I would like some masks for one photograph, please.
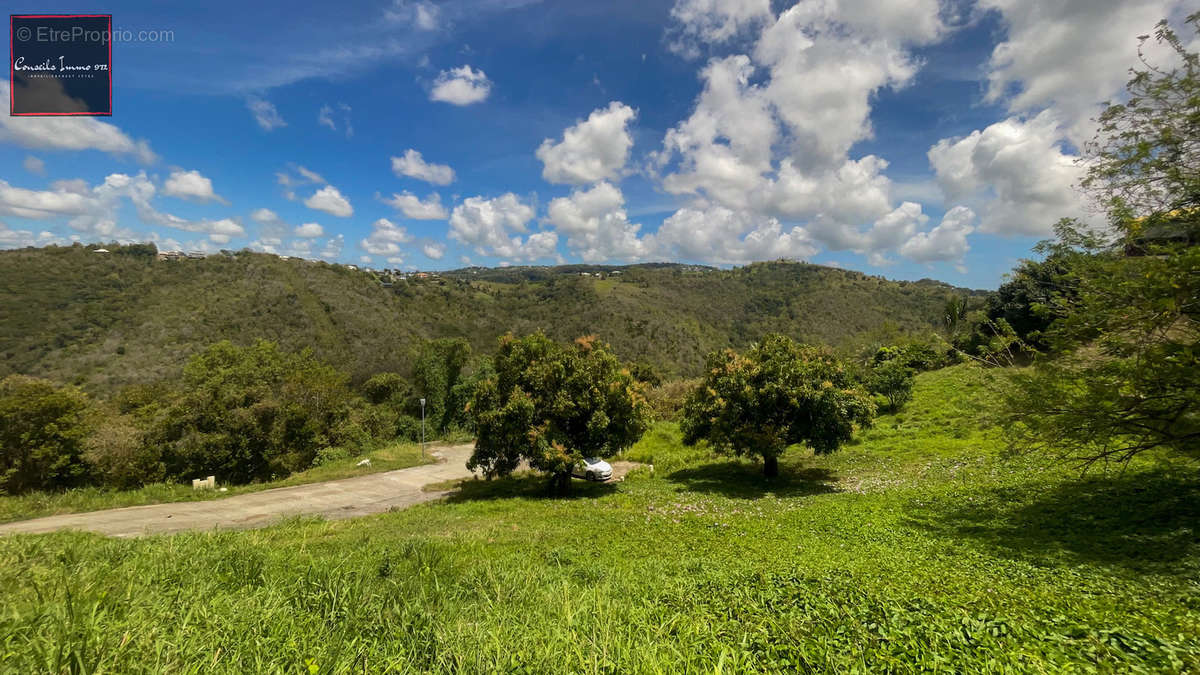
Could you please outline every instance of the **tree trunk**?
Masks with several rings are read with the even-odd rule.
[[[765,477],[770,478],[778,477],[779,473],[778,458],[776,455],[764,455],[764,473]]]
[[[569,471],[564,473],[555,473],[551,475],[548,487],[551,495],[556,496],[566,496],[570,494],[571,482],[571,475]]]

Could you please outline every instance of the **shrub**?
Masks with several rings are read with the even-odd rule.
[[[160,446],[145,443],[145,435],[132,417],[113,412],[105,415],[85,441],[85,459],[95,470],[97,482],[107,487],[122,489],[131,489],[147,483],[160,482],[166,477]]]
[[[0,381],[0,492],[10,494],[22,493],[30,490],[67,488],[83,484],[87,477],[87,464],[84,458],[84,441],[94,424],[91,403],[85,393],[74,387],[58,385],[47,380],[12,374]]]
[[[699,383],[699,378],[680,380],[672,380],[650,388],[646,392],[646,397],[652,413],[656,420],[667,421],[677,421],[681,418],[684,405],[688,396]]]
[[[191,359],[185,368],[181,392],[155,418],[155,426],[147,440],[164,445],[168,475],[178,479],[210,474],[219,475],[224,481],[239,483],[281,475],[310,467],[319,450],[327,446],[359,443],[366,433],[348,419],[354,398],[347,385],[347,376],[317,361],[308,350],[294,354],[282,351],[273,343],[263,340],[249,347],[238,347],[227,341],[215,344]]]

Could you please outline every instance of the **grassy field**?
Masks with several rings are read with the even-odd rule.
[[[190,485],[163,483],[148,485],[136,490],[112,490],[94,487],[74,489],[62,492],[37,492],[15,496],[0,496],[0,523],[45,516],[160,503],[216,499],[268,489],[332,480],[410,467],[430,461],[427,457],[423,458],[420,445],[406,442],[386,445],[369,452],[328,462],[279,480],[228,487],[228,491],[195,491]],[[371,459],[371,466],[360,467],[356,464],[365,457]],[[454,442],[465,442],[470,439],[450,439]]]
[[[547,500],[535,478],[468,482],[445,502],[352,521],[293,520],[264,530],[117,540],[79,533],[0,539],[0,670],[7,672],[582,672],[1183,672],[1200,670],[1200,480],[1195,469],[1150,457],[1116,473],[1080,477],[1078,471],[1046,467],[1031,457],[1006,457],[985,413],[995,376],[971,366],[920,375],[913,402],[834,456],[818,459],[798,449],[785,458],[780,479],[765,484],[755,463],[712,457],[702,449],[680,447],[676,428],[660,424],[627,457],[655,465],[615,485],[580,484],[572,499]]]

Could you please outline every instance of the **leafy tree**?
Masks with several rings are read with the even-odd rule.
[[[899,409],[911,399],[915,376],[914,369],[906,365],[902,359],[896,358],[882,361],[875,364],[867,376],[865,383],[867,388],[871,393],[881,395],[886,401],[886,409],[893,412]]]
[[[1200,456],[1200,249],[1190,237],[1178,235],[1197,226],[1200,189],[1200,57],[1187,51],[1165,22],[1158,26],[1155,38],[1175,51],[1180,65],[1167,69],[1148,64],[1129,81],[1130,102],[1105,108],[1096,140],[1087,147],[1088,173],[1084,185],[1108,204],[1112,232],[1094,233],[1070,221],[1059,222],[1056,241],[1043,246],[1054,255],[1071,256],[1070,280],[1078,289],[1074,297],[1059,297],[1056,311],[1062,316],[1049,333],[1058,358],[1041,360],[1031,373],[1019,375],[1009,401],[1013,445],[1045,449],[1088,465],[1097,462],[1122,461],[1151,448],[1161,447]],[[1194,29],[1200,24],[1200,13],[1186,19]]]
[[[426,398],[425,415],[433,430],[440,432],[449,428],[456,412],[449,406],[452,391],[459,382],[463,369],[470,359],[471,349],[467,340],[459,338],[443,338],[424,342],[421,348],[414,369],[415,398]],[[421,414],[419,404],[412,411],[417,415]]]
[[[87,464],[84,457],[86,439],[94,424],[91,413],[91,404],[85,393],[73,387],[63,387],[47,380],[17,375],[12,375],[0,381],[0,494],[15,494],[38,489],[58,489],[84,484],[87,474]]]
[[[704,439],[721,451],[739,455],[761,456],[764,461],[764,474],[769,478],[778,476],[778,458],[790,444],[806,443],[818,454],[829,454],[851,438],[855,425],[868,425],[873,418],[876,409],[868,393],[859,388],[850,370],[827,350],[799,344],[782,335],[768,335],[741,356],[730,349],[709,354],[704,379],[691,395],[685,405],[682,427],[685,443],[690,445]]]
[[[564,347],[539,332],[522,338],[505,335],[493,360],[494,374],[481,382],[476,389],[471,404],[478,440],[468,468],[483,470],[487,476],[508,475],[522,462],[551,475],[551,490],[561,495],[569,491],[572,468],[583,457],[609,457],[634,444],[649,426],[649,409],[639,385],[604,344],[589,336]]]

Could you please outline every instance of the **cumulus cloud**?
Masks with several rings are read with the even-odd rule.
[[[324,232],[324,228],[319,223],[305,223],[294,228],[294,233],[297,237],[309,239],[323,236]]]
[[[668,47],[674,52],[689,58],[699,58],[704,44],[723,44],[773,19],[769,0],[677,0],[670,14],[673,22],[668,31]]]
[[[322,211],[338,217],[348,217],[353,215],[353,209],[350,203],[340,192],[337,188],[331,185],[325,185],[304,201],[304,205],[312,209]]]
[[[492,84],[483,71],[474,69],[467,64],[457,68],[441,71],[435,80],[430,95],[430,100],[450,103],[454,105],[464,106],[484,101],[490,94]]]
[[[199,202],[206,202],[213,201],[227,205],[228,201],[214,192],[211,180],[195,170],[187,171],[178,169],[171,172],[163,187],[163,194],[187,200]]]
[[[393,194],[390,198],[383,201],[402,213],[408,218],[416,220],[443,220],[447,218],[448,214],[437,193],[432,193],[423,201],[413,193],[405,192]]]
[[[872,137],[872,103],[880,91],[910,85],[921,65],[912,50],[939,40],[947,33],[938,0],[899,0],[881,5],[867,0],[819,0],[795,4],[776,16],[766,1],[677,0],[667,34],[674,48],[690,56],[723,48],[736,50],[731,54],[714,56],[699,70],[703,86],[690,115],[666,132],[660,151],[651,154],[649,168],[666,192],[690,199],[690,204],[667,219],[656,234],[642,238],[653,254],[728,264],[772,257],[809,257],[821,247],[862,253],[872,265],[888,264],[888,256],[923,235],[909,250],[927,258],[934,232],[924,232],[928,218],[918,202],[893,203],[895,189],[885,173],[889,162],[876,155],[850,156],[855,145]],[[964,237],[972,229],[948,224],[936,234],[940,246],[952,231]]]
[[[130,157],[144,164],[150,164],[157,161],[157,157],[146,140],[134,140],[114,125],[100,121],[94,117],[73,116],[45,117],[17,117],[4,115],[0,117],[0,142],[13,143],[30,149],[68,150],[96,150],[120,157]],[[10,98],[10,88],[8,80],[0,80],[0,98]]]
[[[608,107],[595,110],[586,119],[565,130],[561,141],[556,143],[549,139],[545,139],[535,154],[544,164],[542,175],[547,181],[555,183],[580,184],[616,178],[625,165],[633,142],[626,125],[637,115],[633,108],[614,100]]]
[[[803,227],[797,226],[787,229],[777,219],[743,211],[736,211],[718,206],[706,209],[682,208],[666,219],[655,234],[650,236],[650,244],[656,252],[673,258],[725,264],[740,264],[753,261],[784,258],[801,259],[814,255],[818,249]]]
[[[518,235],[527,233],[527,224],[534,216],[534,208],[523,203],[515,194],[509,193],[493,199],[478,197],[468,198],[455,207],[450,217],[450,238],[472,247],[480,255],[525,261],[554,257],[558,239],[557,234],[551,231],[536,232],[524,238]]]
[[[437,242],[428,242],[422,246],[422,253],[428,258],[434,260],[440,260],[444,255],[446,251],[445,245]]]
[[[62,244],[66,241],[49,231],[42,231],[36,234],[29,230],[14,229],[0,221],[0,249],[20,248],[38,246],[45,246],[51,244]]]
[[[1056,116],[1049,110],[1031,119],[1012,117],[958,139],[942,139],[929,150],[928,157],[948,203],[968,203],[980,214],[981,231],[1011,235],[1045,235],[1051,233],[1053,224],[1063,217],[1087,217],[1087,210],[1082,195],[1073,187],[1082,176],[1073,156],[1064,152]]]
[[[407,176],[437,185],[448,185],[454,181],[455,173],[450,166],[426,162],[420,152],[413,149],[407,149],[403,156],[395,156],[391,158],[393,172],[399,177]]]
[[[573,191],[569,197],[557,198],[549,202],[547,220],[557,231],[566,235],[568,248],[586,262],[600,262],[610,260],[634,261],[645,258],[648,253],[647,245],[638,235],[641,226],[629,223],[624,206],[624,196],[618,188],[607,182],[599,182],[590,189]]]
[[[371,234],[360,242],[361,248],[373,255],[398,257],[403,251],[402,245],[412,242],[413,238],[404,227],[397,225],[384,217],[373,222]]]
[[[246,100],[247,109],[249,109],[258,125],[264,130],[268,132],[287,125],[286,121],[281,117],[276,108],[272,103],[262,98],[254,96],[250,96]]]
[[[961,261],[968,250],[967,235],[973,231],[974,212],[966,206],[958,206],[946,213],[940,224],[928,232],[918,232],[899,248],[900,254],[916,262],[929,263],[940,261]]]
[[[1136,35],[1150,32],[1157,22],[1182,5],[1178,0],[1095,0],[1087,2],[1042,2],[1038,0],[980,0],[979,9],[999,11],[1007,30],[1006,39],[995,46],[989,62],[987,101],[1007,101],[1011,112],[1035,113],[1049,107],[1056,111],[1072,143],[1078,148],[1091,137],[1096,129],[1091,121],[1099,111],[1100,105],[1121,93],[1129,75],[1128,70],[1138,64]],[[1151,41],[1146,44],[1152,61],[1167,55],[1165,50]]]

